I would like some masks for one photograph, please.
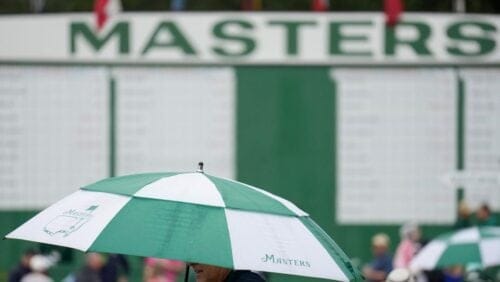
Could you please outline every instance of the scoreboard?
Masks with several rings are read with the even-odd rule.
[[[145,172],[164,171],[195,171],[199,161],[205,161],[207,173],[234,178],[234,86],[233,70],[229,68],[166,69],[126,69],[112,70],[96,67],[20,67],[2,66],[0,73],[0,210],[27,210],[44,208],[82,186],[110,176],[110,162],[116,162],[117,175]],[[117,142],[111,144],[110,137],[114,130]],[[116,160],[110,160],[112,150],[116,151]],[[115,105],[111,105],[110,94],[115,95]],[[117,84],[113,92],[110,86],[112,80]],[[115,127],[111,128],[110,122],[115,119]]]
[[[466,69],[459,72],[464,82],[466,106],[465,111],[465,170],[472,174],[478,174],[489,173],[496,177],[497,181],[492,181],[487,185],[474,185],[475,187],[465,187],[466,196],[469,203],[476,207],[487,199],[491,208],[495,210],[500,210],[500,79],[500,71],[493,69]]]
[[[264,98],[275,104],[277,97],[258,97],[256,85],[241,82],[268,71],[269,67],[250,68],[218,67],[187,67],[1,66],[0,74],[0,210],[38,209],[45,207],[83,185],[113,175],[163,171],[196,171],[198,161],[205,161],[207,173],[235,179],[238,173],[237,161],[246,162],[244,158],[238,160],[238,131],[246,131],[238,124],[253,124],[238,112],[258,103],[237,104],[240,95],[250,95],[246,101]],[[294,91],[305,101],[309,91],[325,92],[317,97],[335,96],[336,104],[331,122],[337,125],[333,134],[336,158],[330,174],[335,175],[335,213],[338,224],[397,224],[410,220],[432,224],[448,224],[455,220],[457,186],[445,185],[444,176],[459,172],[471,174],[498,173],[500,169],[500,88],[499,70],[483,68],[341,68],[324,68],[316,69],[330,79],[327,87],[291,89],[310,82],[282,79],[277,71],[274,78],[276,90],[285,92]],[[300,103],[295,106],[286,102],[277,104],[262,120],[269,120],[269,128],[310,128],[310,124],[293,125],[293,121],[302,116]],[[464,185],[466,199],[473,209],[486,200],[495,211],[500,209],[500,191],[498,183],[480,185],[470,184]],[[287,145],[271,139],[258,139],[265,133],[256,131],[251,136],[260,144],[268,143],[277,158]],[[244,110],[259,115],[258,107]],[[293,74],[308,71],[295,68]],[[313,102],[319,105],[325,102],[320,99]],[[256,150],[250,143],[246,150]],[[458,165],[463,156],[463,168]],[[269,95],[277,95],[270,90]]]
[[[41,208],[77,189],[82,185],[107,176],[108,165],[106,161],[108,157],[108,80],[106,70],[102,68],[68,67],[1,67],[0,73],[0,209],[28,209]]]
[[[338,113],[338,192],[337,210],[340,223],[401,222],[408,220],[437,223],[450,222],[454,215],[454,191],[443,184],[439,176],[455,169],[456,157],[456,120],[457,86],[453,71],[448,69],[382,69],[375,71],[371,69],[338,69],[332,72],[337,85]]]
[[[235,84],[233,69],[223,68],[134,69],[130,68],[115,70],[114,75],[117,85],[117,174],[121,175],[140,172],[163,171],[195,171],[199,161],[204,161],[207,173],[230,178],[234,177],[235,107]]]

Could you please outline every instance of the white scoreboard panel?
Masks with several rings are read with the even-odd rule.
[[[452,69],[345,69],[334,69],[331,76],[336,83],[337,97],[337,220],[344,224],[371,224],[375,223],[398,224],[411,220],[433,224],[454,222],[455,214],[455,190],[445,186],[441,180],[443,175],[455,170],[456,158],[457,79]]]
[[[28,67],[0,66],[0,209],[6,210],[21,209],[36,209],[43,208],[82,186],[107,176],[108,172],[108,75],[104,68],[69,67]]]
[[[500,70],[496,69],[465,69],[459,72],[465,86],[465,140],[465,169],[467,173],[472,175],[476,174],[491,173],[492,176],[496,175],[498,180],[500,180]],[[465,189],[465,198],[472,208],[476,208],[482,203],[487,203],[495,210],[500,210],[500,185],[497,180],[496,184],[486,185],[474,185],[472,181]]]
[[[194,68],[163,68],[133,69],[121,68],[114,71],[116,82],[117,116],[117,174],[121,175],[149,171],[195,171],[199,161],[204,161],[206,173],[229,177],[234,177],[235,155],[235,76],[232,68]]]

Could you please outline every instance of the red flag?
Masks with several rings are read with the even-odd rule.
[[[253,11],[262,10],[262,0],[243,0],[239,3],[241,3],[241,9],[244,10],[249,11]]]
[[[385,0],[384,5],[385,14],[386,18],[386,23],[391,26],[396,25],[399,20],[400,14],[402,13],[403,9],[403,4],[402,0]]]
[[[96,25],[98,30],[101,30],[102,28],[110,17],[117,14],[117,13],[121,11],[121,5],[120,0],[95,0],[94,3],[94,13],[96,21]]]
[[[312,10],[315,11],[328,11],[329,9],[329,0],[312,0],[311,7]]]

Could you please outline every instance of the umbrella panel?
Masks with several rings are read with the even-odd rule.
[[[133,255],[176,259],[190,262],[207,263],[232,268],[231,251],[226,222],[223,209],[214,207],[150,199],[134,198],[112,220],[101,233],[88,250],[92,251],[122,253]]]
[[[463,262],[470,263],[482,263],[481,255],[478,243],[469,243],[467,244],[453,244],[448,246],[444,251],[440,257],[436,264],[437,267],[440,267],[465,264]]]

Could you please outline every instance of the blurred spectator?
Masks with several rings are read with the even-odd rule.
[[[401,241],[396,250],[393,264],[394,268],[408,268],[411,261],[415,254],[420,250],[421,246],[420,240],[421,238],[421,234],[419,226],[415,222],[410,222],[403,225],[400,229],[400,233]]]
[[[417,276],[419,279],[419,281],[436,282],[443,282],[444,280],[444,274],[442,270],[440,269],[436,269],[432,270],[424,271],[423,274],[424,276],[421,275],[421,273],[417,274]]]
[[[471,212],[469,207],[465,201],[461,201],[459,204],[458,210],[457,219],[454,225],[454,229],[459,229],[466,228],[472,226],[471,216]]]
[[[196,281],[199,282],[257,282],[265,282],[265,279],[260,273],[248,270],[234,270],[218,266],[210,265],[195,263],[189,263],[189,265],[193,270],[196,274]]]
[[[372,237],[372,247],[373,259],[368,265],[363,268],[363,274],[368,281],[377,282],[385,281],[387,276],[392,269],[392,258],[389,253],[390,238],[386,234],[380,233]]]
[[[27,249],[22,255],[19,263],[14,269],[10,271],[9,276],[9,282],[20,282],[22,277],[31,272],[30,261],[33,256],[38,253],[33,249]]]
[[[106,262],[101,271],[101,277],[102,281],[109,282],[118,282],[116,281],[123,282],[128,281],[128,277],[130,269],[128,262],[125,256],[120,254],[110,254],[108,257]]]
[[[479,208],[476,213],[477,225],[480,226],[494,226],[496,225],[496,221],[492,214],[491,215],[491,211],[489,207],[486,203],[483,203]]]
[[[397,268],[390,272],[390,273],[387,278],[386,282],[414,282],[415,280],[414,278],[408,269],[402,268]]]
[[[462,266],[456,265],[458,266],[447,267],[449,268],[444,269],[443,274],[444,272],[444,282],[463,282],[464,280],[464,270]]]
[[[31,257],[30,261],[30,265],[32,272],[25,275],[21,278],[21,282],[51,282],[53,281],[47,273],[48,269],[53,265],[53,261],[48,257],[38,254]]]
[[[179,261],[163,259],[155,258],[145,258],[144,279],[145,282],[175,282],[179,273],[185,269],[185,264]]]
[[[88,253],[86,256],[86,262],[84,266],[76,275],[74,281],[79,282],[109,282],[101,280],[101,271],[104,265],[104,259],[102,255],[98,253]]]

